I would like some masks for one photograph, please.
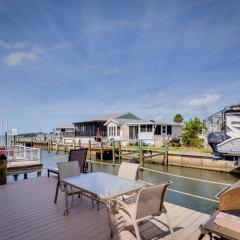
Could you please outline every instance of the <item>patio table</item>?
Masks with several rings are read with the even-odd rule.
[[[67,185],[69,185],[80,190],[89,194],[96,200],[100,201],[106,204],[107,208],[108,217],[109,223],[109,227],[112,235],[112,230],[111,226],[112,220],[111,208],[113,207],[110,203],[111,200],[123,195],[128,194],[139,191],[141,189],[145,186],[143,183],[128,180],[120,177],[105,173],[101,172],[90,172],[92,173],[83,174],[77,175],[79,176],[68,177],[61,180],[65,187],[65,214],[68,215],[69,213],[68,202],[67,189]]]

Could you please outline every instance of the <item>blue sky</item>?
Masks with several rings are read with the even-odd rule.
[[[171,121],[175,113],[181,113],[185,119],[196,116],[203,118],[219,110],[227,105],[236,104],[240,101],[240,2],[236,0],[185,1],[138,0],[104,1],[26,0],[0,0],[0,82],[1,86],[0,109],[0,119],[9,118],[9,128],[18,128],[20,132],[45,130],[52,130],[56,125],[90,118],[107,113],[130,111],[144,118]]]

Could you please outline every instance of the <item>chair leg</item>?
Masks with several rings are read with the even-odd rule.
[[[201,233],[198,238],[198,240],[202,240],[204,238],[205,234]]]
[[[141,239],[138,227],[138,226],[136,222],[133,224],[136,236],[136,238],[137,240],[141,240]]]
[[[98,199],[97,201],[97,211],[101,210],[100,209],[100,204]]]
[[[60,185],[60,184],[59,180],[57,183],[56,190],[55,194],[54,203],[57,203],[58,193]]]
[[[170,219],[167,213],[167,211],[165,207],[164,207],[163,211],[168,225],[171,235],[172,240],[174,240],[174,234],[173,227],[172,227]]]

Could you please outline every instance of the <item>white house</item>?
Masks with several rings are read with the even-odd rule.
[[[68,137],[73,138],[75,133],[75,126],[71,123],[67,124],[61,125],[55,128],[55,132],[58,139],[60,140],[64,138],[64,137]]]
[[[148,120],[137,118],[138,119],[110,118],[105,124],[107,128],[107,134],[108,140],[120,140],[126,144],[140,140],[142,140],[145,144],[156,145],[163,145],[166,140],[170,140],[174,138],[180,137],[182,132],[182,125],[174,123],[166,123],[156,122],[152,120]]]

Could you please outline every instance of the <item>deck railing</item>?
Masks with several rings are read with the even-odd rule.
[[[20,161],[34,161],[39,164],[41,156],[40,155],[40,149],[38,148],[29,147],[17,145],[15,146],[9,146],[6,148],[0,148],[0,152],[4,153],[7,157],[9,162],[10,161],[15,161],[13,160]]]

